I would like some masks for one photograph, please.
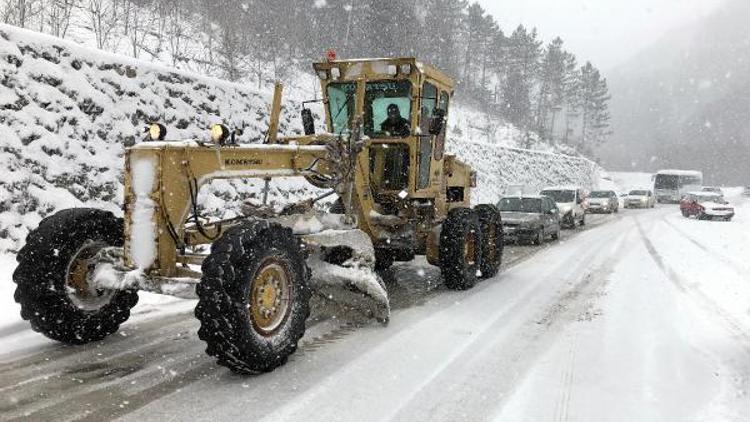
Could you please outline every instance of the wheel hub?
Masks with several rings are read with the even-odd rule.
[[[96,266],[96,257],[98,252],[103,248],[107,246],[105,243],[96,241],[89,241],[82,246],[73,256],[68,266],[65,285],[67,295],[78,308],[89,311],[94,311],[99,309],[108,303],[115,292],[114,290],[94,288],[90,282],[90,277]]]
[[[290,283],[289,272],[281,262],[272,258],[262,263],[252,281],[250,300],[249,315],[254,326],[261,334],[268,335],[273,333],[281,324],[289,309]]]

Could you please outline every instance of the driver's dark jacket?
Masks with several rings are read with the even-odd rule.
[[[408,136],[410,132],[410,124],[408,120],[400,117],[394,122],[389,119],[384,120],[381,124],[381,131],[387,132],[393,136],[400,136],[398,137]]]

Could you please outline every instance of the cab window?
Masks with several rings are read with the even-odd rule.
[[[367,135],[374,138],[391,137],[405,137],[411,135],[411,82],[407,80],[396,81],[392,80],[385,81],[372,81],[366,83],[364,113],[364,128]]]
[[[438,91],[436,87],[429,83],[425,83],[422,93],[420,115],[420,131],[421,135],[419,139],[419,168],[418,189],[423,189],[428,187],[429,183],[430,167],[432,151],[432,147],[431,136],[429,136],[429,128],[431,119],[438,100]]]
[[[447,123],[447,120],[440,134],[435,137],[434,156],[434,160],[439,160],[443,158]],[[446,120],[448,115],[449,109],[449,94],[444,91],[440,93],[439,108],[445,111]]]
[[[347,83],[332,83],[327,86],[328,101],[329,113],[331,120],[332,129],[333,133],[339,134],[349,127],[350,118],[354,115],[355,103],[356,84],[352,82]]]

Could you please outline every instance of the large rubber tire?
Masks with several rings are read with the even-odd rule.
[[[450,211],[442,226],[440,237],[439,254],[441,272],[443,276],[445,285],[450,289],[459,290],[471,289],[476,284],[481,264],[481,230],[478,216],[473,210],[466,208],[455,208]],[[473,246],[473,255],[466,257],[465,248],[470,239]]]
[[[531,240],[532,245],[536,245],[538,246],[543,245],[545,238],[544,228],[538,228],[535,233],[534,237]]]
[[[305,332],[305,324],[310,312],[310,273],[299,240],[294,237],[292,230],[277,224],[264,221],[249,221],[228,230],[212,246],[210,255],[204,260],[202,267],[203,277],[196,290],[199,300],[194,312],[201,324],[198,334],[200,339],[207,343],[206,354],[217,358],[218,363],[239,374],[248,374],[271,371],[287,362],[288,356],[296,351],[298,342]],[[286,280],[286,297],[278,301],[288,303],[276,325],[264,330],[254,312],[253,306],[260,307],[251,301],[254,285],[261,277],[255,278],[272,265],[279,267]]]
[[[497,274],[501,265],[504,245],[504,237],[500,212],[494,205],[486,204],[480,204],[474,208],[479,220],[482,237],[482,259],[480,267],[481,274],[481,278],[490,278]]]
[[[552,232],[551,239],[554,240],[559,240],[560,238],[561,230],[559,224],[557,229],[553,234]]]
[[[86,208],[65,209],[42,220],[37,228],[28,234],[25,245],[17,255],[18,265],[12,277],[17,285],[14,297],[21,307],[21,317],[31,323],[32,329],[52,339],[69,344],[83,344],[101,339],[117,331],[119,326],[129,318],[131,309],[138,301],[137,290],[97,291],[82,301],[68,281],[73,261],[78,262],[82,251],[92,254],[102,246],[123,246],[123,220],[106,211]]]
[[[375,272],[382,272],[388,270],[393,264],[395,260],[393,252],[385,249],[375,248],[375,260],[376,258],[375,267]]]

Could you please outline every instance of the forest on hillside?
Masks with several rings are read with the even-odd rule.
[[[259,88],[275,79],[288,80],[301,70],[308,71],[310,62],[321,59],[327,49],[334,49],[340,58],[402,56],[414,56],[443,70],[456,80],[458,99],[525,130],[530,144],[532,135],[552,144],[567,144],[587,155],[611,135],[607,81],[592,63],[578,60],[559,37],[545,43],[534,29],[520,25],[508,34],[499,27],[498,18],[487,13],[479,4],[461,0],[360,0],[243,0],[239,1],[179,0],[0,0],[0,18],[3,22],[65,38],[88,42],[98,48],[230,80],[255,83]]]

